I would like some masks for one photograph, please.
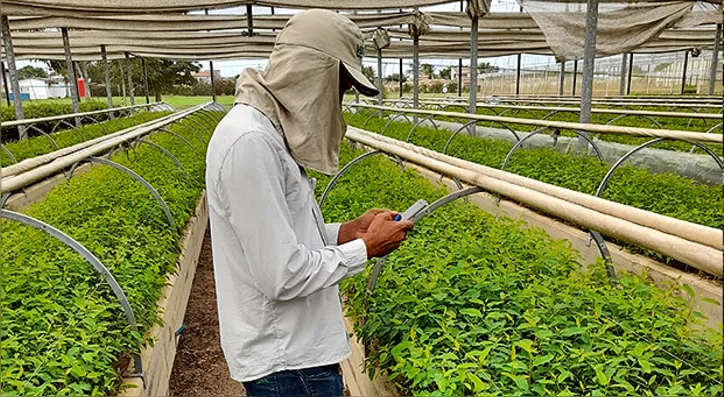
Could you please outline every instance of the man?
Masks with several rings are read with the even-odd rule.
[[[378,91],[360,71],[365,39],[358,27],[346,17],[329,11],[309,10],[293,16],[278,36],[264,73],[246,69],[238,79],[235,105],[218,125],[209,145],[206,175],[222,347],[233,379],[243,382],[249,395],[343,395],[339,363],[351,354],[344,326],[338,283],[342,280],[362,272],[368,258],[383,256],[397,248],[412,227],[412,222],[394,222],[392,211],[372,210],[357,219],[343,224],[324,224],[306,169],[330,175],[337,171],[339,150],[346,127],[340,106],[344,92],[354,86],[365,95],[376,95]]]

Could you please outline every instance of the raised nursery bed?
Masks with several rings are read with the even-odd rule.
[[[77,131],[72,129],[67,129],[56,132],[51,135],[53,140],[57,146],[56,148],[46,136],[34,136],[24,140],[18,140],[10,142],[3,142],[3,144],[12,155],[17,162],[44,154],[76,144],[144,123],[164,116],[171,113],[166,111],[158,112],[149,112],[145,111],[128,117],[119,118],[88,125],[79,126]],[[0,165],[7,166],[15,162],[10,158],[5,151],[0,151]]]
[[[609,282],[601,262],[583,268],[579,255],[566,240],[553,240],[540,229],[503,217],[496,217],[461,199],[441,208],[418,224],[407,242],[387,260],[374,291],[367,293],[370,268],[361,276],[343,282],[347,313],[355,335],[368,347],[364,358],[361,345],[355,345],[355,357],[344,365],[348,381],[353,380],[357,389],[380,395],[398,392],[403,395],[623,394],[714,395],[722,392],[722,339],[720,331],[704,328],[702,317],[682,295],[696,295],[689,286],[660,288],[640,275],[619,272],[617,284]],[[366,159],[344,176],[330,194],[323,210],[327,221],[349,220],[374,206],[402,210],[421,197],[430,202],[446,193],[444,187],[435,187],[410,168],[403,171],[392,162],[379,157]],[[343,146],[342,163],[362,153]],[[320,176],[318,194],[329,180]],[[358,365],[364,359],[367,375],[362,374]]]
[[[22,209],[24,213],[58,228],[82,244],[103,262],[124,290],[136,317],[138,332],[132,331],[117,300],[101,276],[76,252],[45,234],[12,221],[2,219],[2,259],[0,265],[3,274],[0,337],[0,368],[0,389],[3,395],[51,394],[56,395],[111,395],[132,390],[124,381],[128,364],[142,344],[146,378],[146,389],[134,389],[140,394],[162,390],[163,372],[158,362],[147,360],[150,345],[155,340],[161,347],[168,342],[168,329],[178,329],[176,308],[184,308],[188,289],[182,286],[191,283],[196,252],[206,224],[203,197],[205,148],[211,130],[200,131],[201,137],[183,126],[174,125],[169,128],[193,144],[194,151],[169,134],[155,134],[146,139],[166,148],[184,165],[185,173],[158,149],[144,144],[127,153],[118,151],[111,159],[130,168],[154,186],[170,209],[175,226],[170,225],[157,202],[146,189],[127,175],[109,167],[94,165],[82,174],[60,183],[45,194],[42,200]]]
[[[673,174],[660,174],[625,165],[616,170],[602,194],[603,198],[661,214],[715,228],[723,228],[724,222],[721,213],[724,200],[720,186],[713,186],[701,183]],[[610,167],[608,163],[600,163],[594,156],[574,156],[546,148],[517,150],[506,166],[507,171],[580,192],[594,194],[600,182]],[[500,168],[513,144],[506,141],[472,137],[460,134],[450,144],[446,153],[450,155],[494,168]],[[441,152],[453,132],[418,126],[411,138],[411,143]],[[402,121],[392,121],[383,134],[404,141],[407,137],[412,125]],[[380,133],[389,120],[370,117],[363,129]],[[350,125],[359,127],[367,117],[345,115]]]

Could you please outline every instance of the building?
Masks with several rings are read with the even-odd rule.
[[[20,88],[21,98],[25,99],[26,98],[32,100],[39,99],[60,98],[64,98],[68,96],[68,90],[65,84],[57,79],[49,78],[31,78],[18,81]],[[10,90],[11,96],[12,94],[12,90]]]
[[[200,71],[196,73],[193,74],[193,75],[199,83],[211,84],[211,75],[210,71],[206,70],[207,71]],[[221,78],[219,70],[214,70],[214,79],[218,81]]]
[[[469,85],[470,83],[470,68],[467,66],[463,66],[461,69],[462,73],[462,77],[463,85]],[[458,80],[458,67],[453,66],[452,68],[451,66],[451,80],[455,81],[456,83]]]

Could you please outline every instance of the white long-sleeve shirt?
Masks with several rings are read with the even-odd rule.
[[[345,331],[338,287],[339,281],[363,271],[367,258],[365,243],[359,239],[337,246],[338,224],[324,224],[314,196],[312,183],[288,152],[282,137],[262,113],[247,105],[235,105],[218,125],[210,141],[207,156],[206,180],[210,217],[213,255],[222,347],[233,379],[240,381],[255,380],[277,371],[306,368],[337,363],[350,356],[349,342]]]

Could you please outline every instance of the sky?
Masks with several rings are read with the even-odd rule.
[[[265,67],[266,61],[261,59],[250,60],[214,61],[214,68],[220,71],[221,76],[230,78],[236,76],[245,68],[249,67],[261,69]],[[520,10],[516,0],[493,0],[491,6],[492,12],[512,12]],[[516,56],[511,56],[494,58],[480,58],[478,62],[489,62],[505,69],[514,69],[516,65]],[[523,67],[530,66],[534,64],[555,64],[553,57],[533,55],[523,55],[522,60]],[[428,63],[434,65],[438,70],[447,66],[458,65],[458,59],[426,59],[421,57],[420,63]],[[460,11],[460,3],[453,3],[421,8],[421,11]],[[383,60],[383,76],[399,72],[399,61],[395,59]],[[244,15],[247,9],[241,7],[236,7],[218,10],[210,10],[209,14],[233,14]],[[261,15],[270,14],[270,8],[262,6],[253,6],[253,15]],[[18,61],[18,68],[28,65],[36,66],[45,68],[45,64],[38,61]],[[276,14],[293,14],[300,10],[276,8]],[[363,64],[376,68],[377,63],[375,58],[366,58]],[[403,68],[406,73],[411,67],[411,60],[403,60]],[[198,62],[203,70],[209,70],[209,62]],[[463,59],[463,65],[469,65],[469,60]]]

